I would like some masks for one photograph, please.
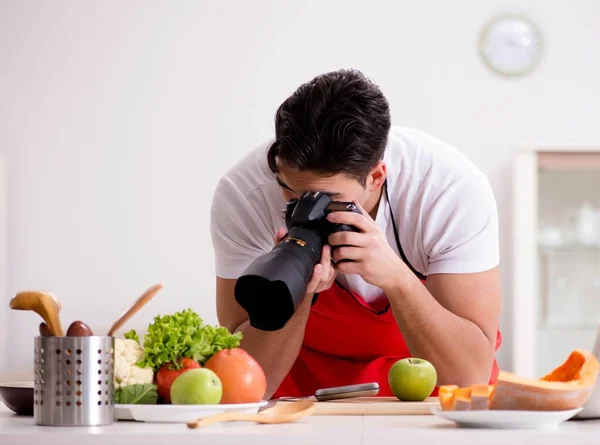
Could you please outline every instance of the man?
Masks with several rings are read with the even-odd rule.
[[[377,381],[383,395],[391,395],[387,379],[389,368],[397,360],[410,356],[428,359],[438,371],[438,384],[467,385],[495,381],[498,369],[494,354],[501,342],[498,328],[501,303],[499,276],[498,218],[494,195],[485,176],[464,156],[446,143],[417,130],[391,126],[389,105],[379,88],[358,72],[343,70],[322,75],[301,86],[276,112],[274,139],[256,148],[219,180],[211,211],[211,232],[216,258],[217,315],[221,325],[244,334],[241,346],[261,364],[269,380],[266,397],[307,396],[321,388]],[[280,331],[264,332],[250,326],[246,312],[234,301],[234,283],[253,259],[271,250],[285,232],[281,212],[287,201],[310,191],[327,192],[335,201],[353,201],[363,213],[337,212],[330,216],[332,222],[354,225],[361,231],[332,234],[308,284],[306,296],[289,323]]]

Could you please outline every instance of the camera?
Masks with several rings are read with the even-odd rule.
[[[315,265],[321,261],[322,247],[328,243],[328,237],[333,233],[343,231],[359,231],[354,226],[332,223],[326,218],[329,213],[341,211],[361,213],[354,203],[336,201],[332,201],[329,195],[319,192],[307,192],[299,198],[287,202],[282,214],[288,231],[284,238],[270,251],[256,258],[246,269],[235,285],[234,294],[236,300],[247,312],[251,326],[264,331],[274,331],[283,328],[302,302]]]

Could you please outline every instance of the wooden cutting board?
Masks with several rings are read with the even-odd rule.
[[[361,397],[318,402],[314,397],[306,398],[295,399],[291,398],[278,400],[276,404],[285,403],[293,403],[297,401],[304,401],[308,400],[315,401],[315,411],[313,415],[431,415],[431,408],[439,406],[438,398],[432,397],[420,402],[409,402],[401,401],[394,397]]]

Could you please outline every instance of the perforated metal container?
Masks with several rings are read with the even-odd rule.
[[[59,426],[93,426],[108,425],[114,422],[113,380],[114,358],[114,337],[93,336],[91,337],[36,337],[34,355],[35,370],[34,375],[34,421],[36,425]]]

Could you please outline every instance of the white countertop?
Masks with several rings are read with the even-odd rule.
[[[259,425],[251,423],[234,423],[220,424],[192,431],[182,424],[150,424],[120,421],[111,426],[103,427],[81,427],[75,428],[34,426],[32,417],[22,417],[12,414],[0,401],[0,445],[78,445],[84,443],[88,445],[124,444],[164,445],[170,443],[180,445],[195,444],[223,445],[227,444],[262,445],[269,443],[280,445],[302,444],[347,445],[400,445],[410,443],[457,445],[566,445],[600,445],[600,420],[568,421],[553,429],[527,430],[458,429],[455,424],[432,415],[422,416],[313,416],[294,423],[278,425]]]

